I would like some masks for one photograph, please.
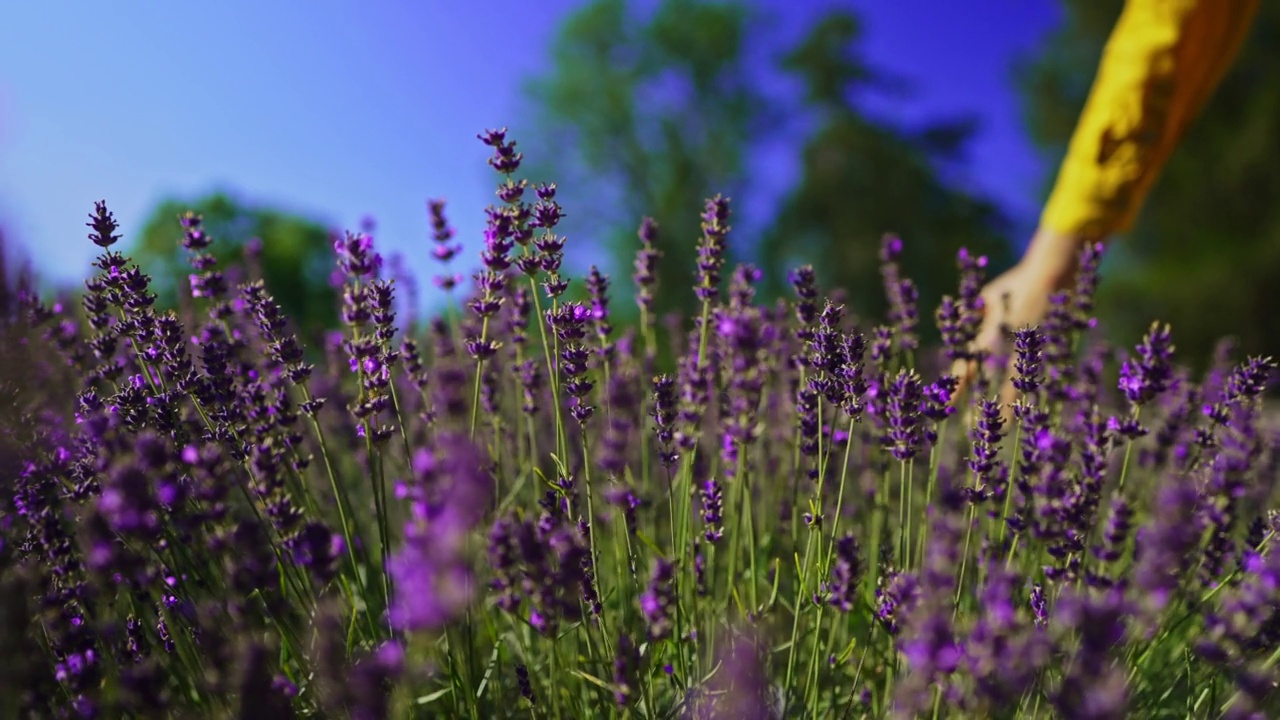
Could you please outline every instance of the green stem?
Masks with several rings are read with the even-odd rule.
[[[808,672],[806,674],[806,683],[803,698],[804,705],[810,712],[811,716],[816,716],[816,708],[811,707],[810,697],[811,691],[815,688],[818,674],[819,652],[822,646],[820,638],[825,605],[819,605],[814,625],[813,635],[814,635]]]
[[[542,312],[536,280],[531,276],[529,280],[534,309],[540,334],[552,397],[557,437],[557,452],[564,458],[564,449],[561,410],[559,399],[559,387],[558,374],[552,356],[552,344],[548,337],[546,326],[546,320]],[[525,253],[530,253],[526,246]]]
[[[1006,559],[1005,570],[1007,571],[1012,567],[1013,559],[1019,546],[1021,534],[1020,532],[1015,532],[1013,536],[1013,540]]]
[[[907,552],[907,494],[907,465],[905,461],[900,461],[899,510],[899,522],[898,563],[901,568],[905,570],[909,568],[909,558]]]
[[[754,506],[750,483],[750,473],[745,473],[742,479],[744,502],[744,510],[747,527],[747,544],[749,555],[749,566],[751,577],[751,582],[749,587],[753,613],[760,610],[758,591],[757,552],[754,517]]]
[[[799,620],[806,593],[806,583],[808,572],[810,555],[813,543],[814,532],[812,528],[806,542],[805,559],[801,565],[793,607],[793,621],[788,652],[787,668],[783,687],[785,693],[790,691],[794,668],[794,663],[798,641],[798,632]]]
[[[802,440],[800,427],[798,423],[793,433],[792,450],[793,454],[792,463],[791,514],[791,546],[794,550],[798,545],[799,521],[799,510],[800,462],[801,458],[800,447]],[[806,384],[805,370],[802,365],[799,369],[799,387],[804,388]]]
[[[939,429],[937,443],[930,449],[930,471],[926,489],[925,508],[929,507],[932,501],[932,497],[935,487],[939,468],[942,462],[941,457],[949,424],[949,420],[944,420]],[[918,543],[916,556],[923,558],[929,532],[929,524],[925,523],[922,528],[921,535]]]
[[[473,387],[473,401],[471,410],[470,425],[470,437],[474,439],[477,425],[480,393],[484,363],[483,357],[478,357],[476,365],[476,375]],[[479,344],[483,347],[487,338],[487,331],[489,324],[489,316],[483,318]]]
[[[1003,508],[1000,519],[1001,526],[1000,543],[1003,544],[1007,534],[1008,526],[1008,521],[1011,505],[1011,501],[1015,488],[1015,479],[1018,473],[1017,462],[1022,426],[1019,422],[1015,430],[1011,451],[1009,480],[1005,483],[1005,496]]]
[[[378,528],[380,561],[382,566],[381,581],[386,608],[391,606],[393,595],[392,583],[389,570],[390,542],[388,507],[386,498],[385,475],[381,451],[373,446],[371,434],[373,430],[372,425],[366,422],[366,447],[372,472],[371,482]]]
[[[738,581],[737,569],[742,538],[745,533],[744,528],[749,510],[743,488],[742,469],[745,461],[741,457],[742,448],[740,444],[737,449],[739,455],[734,472],[732,489],[736,494],[732,501],[727,505],[738,509],[736,520],[738,527],[734,530],[729,554],[728,577],[728,586],[726,590],[726,606]]]
[[[822,415],[822,399],[819,395],[816,410],[819,426],[817,455],[818,459],[818,482],[812,508],[815,523],[809,529],[804,558],[800,571],[793,609],[793,623],[791,645],[789,649],[787,671],[784,687],[788,692],[791,687],[791,680],[793,676],[799,617],[807,595],[807,584],[811,574],[812,554],[815,536],[820,536],[823,511],[824,485],[826,476],[825,469],[822,464],[823,452],[822,443],[823,435],[821,431]]]
[[[367,597],[367,590],[360,572],[360,563],[357,558],[355,549],[360,537],[351,513],[351,504],[344,487],[338,480],[332,464],[324,432],[315,414],[308,414],[320,448],[321,454],[339,512],[339,517],[352,576],[358,591],[365,603],[367,612],[371,606]],[[306,403],[314,402],[307,385],[299,385]]]
[[[874,593],[879,581],[880,559],[880,547],[887,517],[889,500],[885,497],[889,491],[889,471],[886,469],[882,487],[878,489],[873,500],[873,513],[870,552],[868,556],[869,571],[868,576],[868,602],[874,601]]]
[[[1131,440],[1127,443],[1117,487],[1117,492],[1123,491],[1128,472],[1134,442]],[[1134,423],[1138,421],[1141,411],[1141,407],[1139,406],[1134,409],[1132,417]]]
[[[1239,572],[1241,568],[1236,568],[1219,582],[1216,586],[1201,596],[1195,606],[1188,608],[1177,620],[1172,623],[1151,642],[1147,646],[1132,665],[1133,669],[1129,675],[1130,682],[1154,650],[1187,621],[1200,614],[1204,605],[1210,601],[1222,590],[1227,587]],[[1270,530],[1255,548],[1255,552],[1262,552],[1276,534],[1276,530]]]
[[[831,538],[823,565],[823,573],[828,574],[836,543],[839,538],[839,527],[841,522],[849,463],[850,453],[853,443],[855,420],[850,418],[849,423],[848,438],[845,449],[838,488],[837,503],[832,524]]]
[[[961,563],[957,581],[957,589],[955,599],[955,605],[953,609],[952,621],[955,621],[960,605],[964,590],[964,585],[973,528],[975,521],[976,505],[971,503],[966,513],[966,530],[964,543],[961,555]]]
[[[603,609],[604,595],[602,588],[599,560],[596,537],[596,517],[593,510],[593,496],[590,469],[591,465],[585,428],[581,434],[581,442],[583,457],[583,466],[584,484],[587,506],[587,523],[590,555],[596,592]],[[604,644],[607,651],[612,655],[611,641],[606,630],[606,619],[602,608],[600,619],[600,625]]]
[[[412,452],[409,440],[407,436],[407,430],[394,382],[388,382],[394,412],[400,429],[400,433],[402,440],[402,444],[405,454],[405,461],[407,465],[411,465],[412,461]]]

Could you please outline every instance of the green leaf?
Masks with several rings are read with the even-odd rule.
[[[501,645],[496,642],[493,647],[489,661],[481,683],[477,689],[476,696],[477,700],[482,698],[497,662]]]
[[[773,606],[778,596],[779,584],[781,574],[778,570],[776,558],[773,563],[774,565],[774,576],[770,596],[767,602],[766,606],[771,607]]]
[[[426,705],[432,703],[441,698],[452,693],[454,689],[451,687],[447,687],[417,698],[415,700],[415,704],[420,705]]]
[[[601,688],[611,692],[613,691],[613,686],[610,684],[596,677],[576,669],[572,669],[571,673],[578,676],[587,681]]]
[[[655,554],[662,555],[663,554],[660,548],[642,532],[637,531],[635,535],[641,542],[652,550]]]

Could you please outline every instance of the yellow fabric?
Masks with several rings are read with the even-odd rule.
[[[1151,186],[1186,129],[1212,93],[1235,58],[1258,7],[1258,0],[1128,0],[1104,51],[1099,70],[1040,222],[1047,229],[1099,238],[1129,229]]]

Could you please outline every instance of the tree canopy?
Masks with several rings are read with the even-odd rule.
[[[162,201],[146,220],[133,253],[142,268],[153,276],[153,286],[162,307],[176,307],[189,270],[187,253],[180,244],[182,232],[178,217],[188,210],[203,216],[204,229],[215,239],[210,251],[219,259],[221,266],[243,276],[256,263],[268,287],[288,316],[295,319],[301,332],[309,337],[337,323],[337,295],[328,282],[332,267],[331,234],[321,222],[272,208],[252,205],[224,193],[214,193],[189,202],[173,199]],[[247,257],[246,248],[252,239],[260,249],[256,259]]]
[[[784,268],[804,262],[814,263],[825,286],[844,288],[854,310],[882,317],[885,303],[879,276],[880,238],[888,231],[904,238],[904,267],[920,288],[921,314],[927,317],[945,292],[953,292],[957,278],[955,256],[960,247],[989,256],[995,269],[1007,265],[1010,258],[1006,219],[994,203],[949,183],[943,171],[961,156],[974,127],[968,119],[944,119],[913,130],[871,117],[855,102],[859,89],[885,86],[887,80],[862,59],[857,49],[862,27],[852,13],[835,12],[818,21],[805,40],[784,58],[783,67],[803,82],[811,109],[819,118],[818,126],[803,148],[803,173],[798,185],[787,194],[762,242],[762,260],[768,268]]]
[[[742,173],[747,149],[767,132],[772,120],[767,100],[757,89],[743,55],[753,24],[752,15],[739,3],[692,0],[663,0],[647,15],[624,0],[596,0],[567,18],[552,46],[550,71],[531,80],[528,91],[534,106],[530,143],[541,151],[529,155],[533,170],[559,182],[567,211],[563,226],[579,248],[582,242],[604,249],[613,269],[628,269],[639,245],[635,234],[643,215],[658,220],[663,255],[656,268],[662,284],[656,303],[658,313],[693,306],[692,277],[702,201],[716,193],[733,196],[744,187]]]
[[[564,25],[553,49],[551,70],[531,82],[533,147],[555,151],[529,153],[538,173],[564,182],[569,231],[606,244],[614,273],[627,272],[637,247],[636,228],[643,215],[655,216],[661,227],[658,312],[692,305],[691,277],[702,201],[716,192],[738,198],[752,186],[745,170],[749,158],[786,127],[813,127],[801,149],[802,175],[776,207],[750,208],[763,227],[756,237],[746,237],[739,226],[733,246],[750,249],[736,258],[762,264],[767,294],[785,292],[787,270],[800,263],[814,263],[828,288],[843,287],[855,311],[871,313],[883,308],[877,257],[881,235],[896,231],[907,241],[906,269],[920,285],[923,315],[955,282],[954,252],[962,245],[991,256],[996,267],[1009,261],[1004,217],[995,205],[956,186],[945,171],[959,159],[974,126],[966,119],[953,119],[909,129],[870,116],[855,100],[859,92],[891,86],[890,79],[870,66],[859,53],[860,26],[855,15],[841,10],[822,16],[783,58],[759,57],[761,48],[779,47],[775,24],[764,22],[740,3],[699,0],[661,0],[648,16],[623,0],[596,0],[577,12]],[[789,103],[765,92],[759,62],[774,63],[767,71],[801,86],[801,100]]]

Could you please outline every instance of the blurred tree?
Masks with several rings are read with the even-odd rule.
[[[551,70],[530,82],[529,93],[535,107],[528,159],[532,176],[557,180],[567,213],[563,229],[569,237],[568,251],[580,257],[582,247],[607,249],[618,292],[629,286],[630,267],[639,244],[635,234],[643,215],[653,216],[659,224],[662,258],[657,269],[661,287],[655,302],[658,314],[694,306],[693,275],[702,201],[718,192],[736,198],[743,187],[743,164],[746,151],[775,124],[766,98],[757,91],[743,53],[753,21],[747,10],[738,3],[695,0],[663,0],[646,16],[624,0],[596,0],[567,19],[553,45]],[[617,303],[619,312],[631,303]]]
[[[614,275],[627,275],[638,244],[634,233],[642,215],[653,215],[661,225],[658,312],[693,307],[692,278],[702,201],[718,191],[741,201],[747,187],[744,166],[749,155],[790,125],[816,124],[803,150],[803,177],[778,208],[735,208],[737,260],[759,260],[766,274],[766,295],[785,292],[787,269],[805,261],[817,265],[825,285],[845,287],[856,311],[874,313],[883,309],[877,258],[881,234],[894,231],[907,241],[906,269],[919,283],[924,317],[955,283],[954,252],[962,245],[991,256],[996,267],[1009,261],[1003,216],[994,205],[957,188],[947,173],[958,168],[973,124],[964,120],[935,123],[920,129],[903,129],[869,117],[852,99],[858,90],[894,88],[892,79],[871,69],[856,51],[861,28],[853,14],[837,11],[822,18],[782,62],[782,69],[799,79],[807,92],[803,100],[786,105],[761,91],[760,49],[776,45],[772,26],[739,3],[698,0],[660,0],[650,16],[641,16],[624,0],[596,0],[567,20],[553,48],[551,70],[530,85],[534,102],[531,173],[563,183],[570,242],[600,243],[612,253]],[[751,237],[743,222],[744,210],[768,226],[762,237]]]
[[[1265,90],[1280,84],[1280,3],[1261,3],[1251,34],[1233,67],[1171,157],[1132,230],[1112,245],[1100,290],[1099,311],[1117,341],[1133,345],[1152,318],[1170,321],[1182,360],[1202,365],[1219,336],[1236,335],[1244,352],[1280,354],[1280,318],[1272,292],[1280,283],[1280,175],[1273,160],[1280,151],[1280,97]],[[1123,6],[1122,0],[1064,0],[1065,20],[1037,55],[1021,64],[1019,75],[1027,126],[1056,171],[1096,73],[1102,50]]]
[[[163,202],[149,215],[133,251],[134,258],[153,278],[159,304],[164,307],[176,307],[180,292],[187,294],[186,277],[191,271],[187,261],[187,252],[181,245],[182,231],[178,217],[189,210],[203,216],[204,228],[214,238],[211,249],[232,282],[244,281],[256,263],[268,288],[305,337],[311,338],[337,323],[337,295],[328,281],[333,266],[330,231],[319,222],[278,210],[250,205],[223,193],[214,193],[190,203],[172,199]],[[255,260],[246,253],[249,240],[259,240],[260,252]]]
[[[920,292],[921,326],[926,334],[932,331],[931,316],[942,294],[953,293],[958,281],[955,256],[961,246],[990,258],[993,271],[1011,262],[1006,219],[996,205],[961,188],[951,177],[962,168],[965,146],[975,127],[967,118],[938,121],[917,129],[902,128],[870,116],[856,102],[859,91],[892,89],[897,86],[860,56],[858,44],[863,29],[855,15],[838,10],[821,19],[802,42],[783,59],[783,68],[803,81],[807,104],[816,116],[817,127],[804,146],[802,176],[796,187],[786,196],[761,245],[762,260],[778,290],[785,281],[784,269],[812,262],[823,286],[845,288],[851,309],[874,318],[883,317],[886,303],[879,274],[880,239],[888,231],[904,238],[903,270],[914,279]]]

